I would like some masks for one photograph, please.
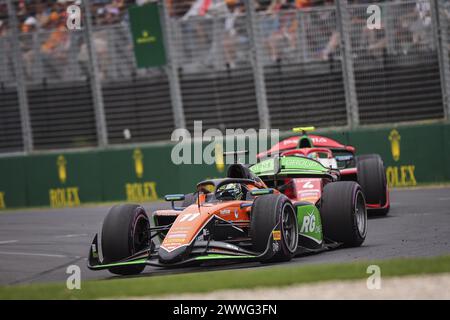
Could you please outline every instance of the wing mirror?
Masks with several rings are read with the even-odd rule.
[[[263,195],[272,194],[274,193],[274,189],[272,188],[268,188],[264,189],[255,189],[250,192],[252,196],[259,196]]]
[[[173,194],[169,195],[165,195],[165,201],[172,201],[170,202],[177,201],[183,201],[185,199],[185,195],[183,194]]]
[[[172,209],[175,210],[179,211],[185,209],[183,208],[175,207],[175,201],[182,201],[185,199],[185,195],[183,194],[173,194],[169,195],[165,195],[164,199],[166,200],[164,201],[170,201],[171,203]]]

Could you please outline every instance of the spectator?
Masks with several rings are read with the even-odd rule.
[[[54,64],[61,66],[66,64],[67,60],[67,54],[70,44],[70,39],[68,33],[66,29],[65,16],[61,15],[53,11],[50,16],[49,21],[46,27],[52,30],[47,38],[41,46],[41,52],[44,58],[43,60],[45,64],[48,68],[50,70],[54,69]],[[53,72],[58,73],[56,69]]]
[[[296,9],[301,9],[308,8],[312,6],[312,0],[295,0],[295,5]]]
[[[340,35],[338,29],[337,31],[336,15],[334,0],[325,0],[323,3],[325,10],[321,10],[317,12],[313,15],[314,20],[312,30],[307,34],[312,37],[310,39],[310,47],[320,50],[318,51],[319,57],[323,60],[329,60],[331,56],[335,53],[340,43]],[[328,39],[324,44],[323,39]],[[318,37],[319,34],[323,37]]]
[[[0,37],[6,36],[7,34],[6,22],[4,20],[0,20]]]
[[[416,19],[409,27],[409,28],[413,35],[413,44],[428,43],[429,39],[428,35],[430,34],[432,20],[431,19],[431,5],[429,1],[421,0],[417,0],[415,8],[413,15]]]
[[[187,12],[182,18],[183,20],[187,20],[192,17],[205,16],[211,7],[213,3],[213,0],[195,0],[192,4],[190,8]]]
[[[37,30],[38,22],[34,17],[31,16],[26,19],[22,25],[21,30],[23,34],[20,42],[21,46],[21,50],[23,53],[23,58],[25,65],[25,70],[27,76],[31,77],[32,75],[33,66],[35,61],[35,45],[38,41],[37,36],[35,32]]]
[[[417,0],[415,1],[417,2],[408,4],[409,5],[398,4],[399,12],[398,11],[399,18],[396,22],[397,26],[396,31],[397,45],[399,45],[402,52],[406,54],[412,47],[418,48],[421,45],[427,44],[429,41],[432,21],[431,18],[431,9],[429,1]],[[402,14],[407,10],[408,14]]]
[[[167,2],[171,18],[172,17],[180,18],[182,17],[188,12],[191,6],[192,2],[192,0],[167,0]]]
[[[108,52],[108,44],[107,40],[109,30],[103,28],[93,32],[92,37],[92,42],[98,59],[97,60],[99,64],[99,70],[100,74],[99,75],[100,79],[105,79],[105,73],[107,69],[109,61]],[[87,43],[82,43],[78,56],[78,60],[85,69],[87,74],[88,70],[89,57]]]
[[[296,47],[298,23],[295,12],[293,11],[294,7],[285,0],[277,0],[273,2],[273,7],[269,9],[273,12],[275,20],[274,26],[276,26],[275,30],[272,31],[267,42],[269,47],[270,55],[272,61],[278,61],[280,58],[280,48],[283,48],[282,43],[286,40],[288,45],[287,50],[294,51]]]
[[[239,34],[236,24],[236,20],[244,13],[245,8],[242,2],[238,0],[226,0],[227,5],[229,10],[226,16],[225,23],[225,28],[223,44],[224,48],[225,60],[229,68],[234,68],[236,63],[236,54],[237,52],[236,47],[240,44],[246,43],[249,40],[244,36]]]
[[[181,17],[182,24],[181,25],[183,36],[182,40],[184,44],[185,56],[189,59],[198,56],[199,51],[207,49],[210,47],[210,40],[206,30],[210,30],[211,27],[208,21],[199,18],[209,16],[208,11],[212,9],[216,0],[195,0],[191,5],[189,10]]]

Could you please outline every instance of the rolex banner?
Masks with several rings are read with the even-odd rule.
[[[131,30],[133,38],[134,50],[136,60],[138,68],[158,67],[166,64],[166,57],[160,20],[159,9],[157,3],[151,3],[141,6],[134,6],[130,7],[129,12]]]

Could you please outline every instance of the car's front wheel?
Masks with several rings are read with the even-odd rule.
[[[258,197],[254,202],[252,208],[251,216],[250,235],[252,239],[254,251],[261,253],[265,251],[272,239],[280,243],[279,249],[273,256],[269,256],[264,262],[287,261],[293,257],[297,248],[298,242],[298,228],[297,217],[293,206],[291,202],[286,196],[279,194],[271,194]]]
[[[123,205],[118,205],[111,208],[103,223],[101,235],[101,242],[103,257],[103,263],[105,264],[117,262],[131,256],[136,253],[149,247],[150,243],[148,234],[150,225],[149,220],[145,212],[144,208],[138,205],[128,204]],[[108,269],[111,273],[122,275],[130,275],[137,274],[143,271],[146,265],[138,264],[132,264],[128,265],[112,267]]]

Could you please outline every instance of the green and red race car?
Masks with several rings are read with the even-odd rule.
[[[317,135],[308,134],[308,132],[316,129],[313,127],[300,127],[292,130],[301,134],[282,140],[267,151],[257,155],[258,159],[262,160],[270,156],[294,156],[307,157],[315,159],[327,167],[338,169],[341,181],[354,181],[359,183],[363,190],[366,198],[367,207],[369,214],[378,215],[387,215],[390,208],[390,199],[385,170],[382,158],[378,154],[356,155],[356,149],[352,146],[344,145],[332,139]],[[289,180],[290,186],[285,188],[284,192],[292,201],[313,201],[320,198],[320,189],[318,186],[319,180],[315,179],[294,178]]]
[[[364,242],[367,232],[367,215],[365,198],[362,188],[355,181],[340,181],[340,171],[326,167],[316,160],[294,155],[270,158],[262,161],[249,168],[240,164],[230,165],[226,178],[206,180],[197,184],[195,193],[187,195],[167,195],[165,200],[173,202],[170,210],[157,210],[151,214],[153,224],[142,206],[127,204],[113,207],[104,220],[101,232],[95,236],[90,248],[88,267],[93,270],[107,269],[112,273],[122,275],[138,274],[148,265],[168,268],[189,265],[198,265],[212,263],[256,261],[265,262],[287,261],[295,256],[310,253],[316,253],[341,246],[358,247]],[[313,201],[294,201],[284,194],[281,181],[292,178],[319,179],[320,198]],[[181,208],[175,205],[175,201],[185,201]]]

